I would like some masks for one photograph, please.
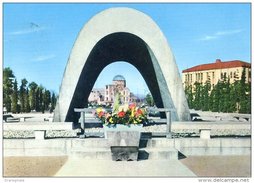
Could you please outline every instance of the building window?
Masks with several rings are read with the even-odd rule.
[[[221,73],[221,79],[223,79],[223,73]]]
[[[201,82],[203,79],[203,73],[201,73]]]
[[[230,78],[233,78],[233,75],[231,71],[230,74]]]
[[[248,82],[251,82],[251,70],[249,70],[248,73]]]
[[[227,75],[226,71],[224,74],[224,79],[226,79]]]
[[[238,76],[236,72],[234,72],[234,78],[237,79],[238,79]]]

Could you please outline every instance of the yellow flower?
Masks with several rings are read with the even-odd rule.
[[[99,114],[100,112],[104,112],[103,111],[102,107],[100,107],[96,109],[96,113]]]
[[[113,123],[113,121],[112,117],[110,117],[109,122],[112,123]]]
[[[135,113],[135,109],[133,107],[131,110],[131,117],[134,117]]]
[[[128,104],[123,105],[119,106],[118,112],[122,112],[120,111],[127,112],[128,110]]]

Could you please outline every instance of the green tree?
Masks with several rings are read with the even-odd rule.
[[[36,88],[36,96],[35,109],[38,113],[40,111],[44,112],[43,96],[43,93],[44,87],[40,85],[40,86]]]
[[[191,86],[186,86],[185,89],[186,98],[188,103],[189,108],[192,109],[194,108],[193,103],[193,95],[192,86],[190,85]]]
[[[195,90],[193,104],[195,110],[200,110],[201,108],[201,92],[202,88],[200,87],[202,87],[200,83],[197,82],[193,85],[195,85]]]
[[[213,98],[211,98],[212,102],[211,111],[214,112],[220,112],[221,106],[220,108],[221,104],[221,98],[220,87],[221,89],[220,84],[220,82],[218,82],[214,87],[212,91],[211,97]]]
[[[246,82],[246,69],[243,69],[240,81],[237,72],[234,73],[234,83],[230,83],[230,82],[225,73],[222,77],[223,80],[218,81],[218,83],[211,89],[209,81],[203,86],[199,83],[196,82],[194,85],[194,93],[189,87],[185,87],[185,91],[189,107],[198,110],[202,109],[204,111],[209,110],[215,112],[232,112],[247,113],[251,113],[251,83]]]
[[[26,90],[25,101],[25,111],[23,112],[30,112],[31,110],[30,106],[29,93],[28,89]]]
[[[25,105],[25,100],[27,92],[26,93],[27,87],[27,83],[28,83],[26,79],[25,78],[21,80],[21,83],[19,91],[19,96],[20,102],[21,112],[26,112],[25,107],[26,103]]]
[[[229,101],[229,112],[236,112],[237,110],[237,97],[238,95],[236,89],[236,83],[231,83],[233,84],[230,84]]]
[[[239,100],[240,98],[239,103],[239,113],[247,113],[247,102],[248,104],[247,98],[246,91],[247,93],[246,77],[246,69],[244,68],[242,73],[240,82],[239,91],[239,97],[240,95]]]
[[[228,112],[226,113],[231,112],[233,112],[231,108],[232,105],[233,104],[231,103],[235,101],[231,101],[231,88],[229,78],[224,84],[224,96],[223,94],[224,99],[223,112]]]
[[[8,67],[6,68],[4,68],[3,73],[3,103],[4,107],[6,107],[7,112],[10,112],[12,108],[11,109],[11,104],[12,102],[11,97],[13,90],[13,80],[15,77],[13,71]]]
[[[53,112],[55,108],[57,100],[55,93],[53,91],[51,99],[51,103],[50,112]]]
[[[209,111],[213,111],[214,104],[214,100],[215,90],[213,86],[213,90],[212,88],[209,98]]]
[[[3,69],[3,105],[7,110],[7,112],[19,113],[20,112],[29,112],[32,110],[40,111],[44,112],[46,110],[50,110],[51,112],[55,109],[56,101],[56,97],[55,92],[54,94],[53,92],[51,97],[51,92],[42,86],[38,86],[35,82],[32,82],[28,84],[28,82],[25,78],[21,80],[21,84],[18,89],[18,84],[14,74],[12,70],[8,67]]]
[[[50,91],[45,89],[44,93],[43,94],[43,102],[45,110],[49,110],[49,106],[51,101],[51,95]]]
[[[206,82],[204,86],[203,85],[201,92],[202,90],[201,99],[201,107],[202,111],[208,111],[209,109],[209,93],[211,89],[211,86],[209,81],[207,82]]]
[[[17,81],[16,78],[13,84],[12,100],[11,109],[12,113],[17,113],[18,111],[18,90]]]
[[[249,84],[246,84],[246,96],[247,94],[246,98],[247,102],[246,103],[246,113],[251,114],[251,83],[247,83]]]
[[[241,96],[240,92],[241,90],[241,86],[240,81],[235,81],[234,84],[235,98],[236,96],[235,100],[236,104],[236,112],[239,112],[240,108],[240,104],[239,106],[241,100]]]
[[[150,106],[154,106],[154,101],[152,95],[149,93],[148,93],[145,98],[145,100],[149,107]]]
[[[38,86],[35,82],[31,82],[29,85],[29,90],[30,88],[29,93],[30,106],[31,110],[35,110],[36,108],[36,90]]]
[[[224,75],[224,80],[220,81],[218,86],[219,88],[218,87],[219,91],[219,112],[227,112],[228,109],[226,108],[230,105],[228,105],[228,101],[227,101],[229,93],[227,93],[227,85],[226,78]]]

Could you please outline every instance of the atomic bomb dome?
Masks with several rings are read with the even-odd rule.
[[[113,79],[113,81],[126,81],[124,77],[121,75],[116,75]]]

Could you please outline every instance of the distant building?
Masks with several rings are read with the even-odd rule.
[[[104,89],[93,89],[90,94],[88,100],[88,102],[93,103],[108,105],[112,105],[114,101],[114,99],[116,92],[119,92],[121,101],[124,105],[124,103],[135,102],[136,100],[136,98],[133,93],[131,93],[129,89],[126,85],[126,81],[124,77],[121,75],[116,75],[113,79],[112,84],[110,84],[106,85]]]
[[[182,72],[182,79],[184,86],[193,86],[195,82],[201,83],[203,84],[209,81],[212,87],[217,84],[218,80],[223,80],[225,77],[232,83],[237,80],[240,80],[242,75],[243,70],[245,67],[246,75],[246,82],[251,82],[251,64],[249,63],[238,60],[228,61],[223,62],[219,59],[217,59],[215,63],[204,64],[195,66],[184,70]]]
[[[92,90],[89,96],[88,101],[91,103],[99,104],[99,105],[104,103],[104,94],[105,96],[104,91],[104,89],[92,89]]]

